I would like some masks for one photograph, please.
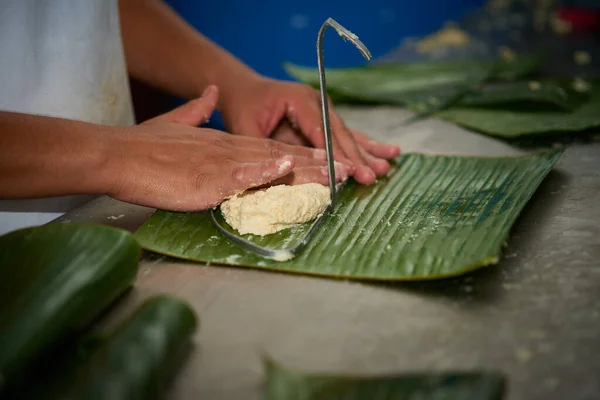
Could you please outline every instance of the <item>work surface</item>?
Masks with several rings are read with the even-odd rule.
[[[284,366],[309,372],[367,374],[448,369],[492,368],[505,372],[508,379],[508,399],[600,399],[600,256],[600,139],[592,143],[572,145],[538,190],[515,225],[501,263],[459,279],[429,283],[381,285],[323,279],[187,263],[146,254],[134,290],[118,303],[104,324],[111,325],[124,317],[147,296],[167,291],[191,302],[200,317],[200,327],[195,338],[195,348],[178,374],[169,393],[169,399],[260,399],[263,374],[260,354],[268,354]],[[399,143],[404,152],[418,151],[451,154],[506,155],[522,152],[505,143],[465,131],[453,125],[437,120],[423,121],[408,127],[399,126],[409,113],[395,108],[361,109],[340,109],[347,123],[385,141]],[[64,216],[60,221],[89,221],[136,230],[153,210],[100,198]]]

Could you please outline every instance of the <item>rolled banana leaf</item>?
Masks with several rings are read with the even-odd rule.
[[[418,400],[500,400],[504,397],[505,385],[505,380],[502,374],[490,371],[472,372],[448,372],[414,373],[391,376],[372,377],[321,375],[313,375],[303,374],[285,369],[271,361],[266,361],[266,385],[264,400]]]
[[[47,357],[31,372],[29,382],[35,382],[35,385],[27,384],[11,388],[6,398],[25,400],[43,399],[52,400],[67,400],[84,399],[88,400],[151,399],[161,398],[167,385],[180,365],[190,347],[190,340],[197,327],[197,317],[189,305],[180,299],[167,295],[157,295],[146,300],[136,311],[111,333],[106,333],[94,331],[88,332]],[[48,364],[53,365],[50,370]]]
[[[189,260],[228,265],[251,267],[284,272],[363,280],[417,280],[436,279],[460,275],[480,267],[497,262],[512,225],[541,182],[559,159],[563,151],[555,150],[525,156],[496,158],[410,154],[400,156],[387,176],[367,187],[350,180],[342,190],[337,204],[303,250],[292,260],[279,262],[264,258],[235,245],[220,234],[212,223],[208,212],[180,213],[157,210],[134,235],[143,248],[158,253]],[[304,235],[310,223],[263,237],[246,235],[247,240],[276,249],[285,249]]]
[[[54,224],[11,232],[0,237],[0,393],[4,386],[26,379],[27,371],[44,354],[73,339],[131,285],[136,276],[141,249],[129,232],[99,225],[73,224]]]
[[[154,399],[162,397],[165,387],[185,353],[189,348],[191,338],[197,327],[197,316],[188,304],[172,296],[160,295],[149,299],[107,339],[105,344],[97,349],[86,362],[78,368],[79,379],[72,383],[73,391],[66,396],[58,397],[73,400],[78,399],[105,400]]]

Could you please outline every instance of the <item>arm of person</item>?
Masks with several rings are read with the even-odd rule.
[[[161,0],[119,0],[119,6],[124,50],[129,72],[132,76],[147,84],[183,98],[191,99],[199,96],[208,85],[213,84],[219,88],[220,99],[223,99],[237,87],[259,75],[231,54],[198,32]]]
[[[5,199],[39,198],[75,194],[97,194],[107,192],[110,185],[110,173],[107,169],[114,128],[77,121],[33,115],[0,111],[0,177],[0,198]]]
[[[261,138],[272,137],[288,143],[300,144],[302,138],[308,139],[308,143],[319,148],[325,147],[319,93],[306,85],[269,79],[258,74],[232,55],[205,37],[189,25],[161,0],[120,0],[121,27],[125,53],[130,74],[142,81],[178,96],[190,98],[196,96],[209,84],[216,84],[222,94],[218,106],[228,130],[232,133]],[[375,182],[377,176],[383,176],[389,171],[390,165],[386,160],[395,158],[401,152],[398,146],[386,144],[373,140],[363,133],[348,128],[338,114],[330,106],[331,124],[335,159],[346,164],[358,182],[368,184]]]
[[[136,126],[123,127],[105,126],[64,119],[0,111],[0,199],[19,199],[81,194],[106,194],[116,199],[144,206],[181,211],[203,210],[213,207],[235,194],[250,188],[272,183],[295,184],[313,182],[328,183],[325,154],[320,150],[288,145],[271,140],[229,135],[216,130],[195,128],[211,115],[218,100],[218,92],[215,86],[209,86],[203,96],[160,116]],[[347,172],[339,164],[336,169],[336,177],[340,180],[347,178]]]

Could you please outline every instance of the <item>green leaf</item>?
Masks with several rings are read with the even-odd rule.
[[[451,85],[463,85],[470,82],[476,82],[484,79],[511,80],[528,74],[538,69],[541,63],[541,58],[536,55],[521,55],[510,61],[496,60],[454,61],[431,61],[401,64],[390,64],[368,65],[362,67],[326,69],[327,87],[335,92],[359,95],[363,93],[396,94],[400,93],[427,90],[437,87]],[[291,76],[314,87],[319,87],[318,69],[298,66],[290,63],[285,63],[284,67]]]
[[[327,86],[333,101],[337,103],[352,103],[385,104],[407,106],[412,110],[427,113],[439,110],[449,105],[474,106],[494,106],[525,102],[553,106],[568,110],[575,108],[584,102],[589,97],[572,89],[569,82],[549,81],[538,82],[532,81],[483,83],[494,74],[491,66],[474,68],[467,65],[458,70],[451,69],[447,71],[440,69],[433,74],[433,79],[429,72],[421,74],[420,68],[408,73],[400,67],[371,67],[331,70],[327,72]],[[314,71],[295,67],[288,67],[289,71],[295,76],[308,83],[318,85],[318,81],[313,78]],[[439,74],[438,81],[435,74]]]
[[[350,180],[341,192],[339,202],[307,245],[294,259],[286,262],[275,262],[246,251],[222,237],[212,223],[208,213],[177,213],[158,211],[134,234],[143,247],[154,252],[185,259],[238,266],[247,266],[287,272],[355,279],[394,280],[410,280],[431,279],[460,275],[481,266],[496,262],[511,226],[537,187],[560,157],[561,150],[518,157],[494,158],[409,154],[401,156],[388,175],[373,185],[361,186]],[[285,247],[303,233],[306,226],[262,237],[244,236],[261,244],[274,248]]]
[[[505,387],[505,378],[497,372],[448,372],[414,373],[392,376],[370,377],[319,375],[308,375],[286,370],[271,362],[266,362],[267,376],[265,400],[401,400],[499,400],[503,398]]]
[[[105,345],[96,350],[85,364],[78,366],[79,379],[75,383],[73,391],[67,396],[59,396],[60,398],[79,399],[117,400],[158,398],[163,391],[189,346],[191,338],[197,327],[197,319],[195,313],[187,303],[171,296],[159,295],[149,299],[107,339]]]
[[[441,111],[437,116],[475,130],[491,135],[509,138],[529,134],[549,134],[582,131],[600,126],[600,81],[594,81],[589,94],[589,100],[575,109],[571,112],[554,111],[535,109],[492,109],[468,107],[456,107]]]
[[[527,82],[509,82],[485,84],[467,91],[453,105],[453,109],[459,106],[473,107],[504,108],[513,111],[525,106],[529,103],[536,106],[536,111],[544,113],[544,105],[552,106],[547,111],[563,110],[567,111],[576,109],[589,99],[589,94],[576,92],[568,83],[556,81],[531,81]],[[461,90],[448,89],[435,94],[421,93],[410,93],[402,95],[400,99],[395,99],[393,95],[379,97],[380,102],[387,102],[391,104],[405,104],[411,109],[418,111],[436,107],[447,102],[448,98],[457,94]]]
[[[88,333],[47,356],[44,361],[53,363],[53,367],[50,371],[46,365],[41,364],[29,375],[36,384],[10,388],[9,396],[25,400],[42,398],[47,400],[68,399],[147,399],[160,397],[190,346],[190,340],[197,327],[197,316],[188,304],[170,295],[157,295],[148,299],[112,333],[107,335],[94,331]]]
[[[23,378],[27,367],[34,363],[40,355],[58,345],[71,339],[129,287],[135,279],[141,250],[131,234],[125,231],[103,226],[71,224],[55,224],[15,231],[0,237],[0,344],[0,386]]]
[[[451,85],[464,85],[468,83],[477,83],[492,76],[495,65],[471,63],[451,64],[420,63],[413,64],[370,66],[354,68],[330,69],[326,70],[327,87],[328,91],[358,99],[369,100],[373,99],[373,94],[385,95],[407,93],[426,90],[430,91],[435,88]],[[319,87],[318,69],[307,68],[286,64],[285,68],[289,74],[305,83]]]

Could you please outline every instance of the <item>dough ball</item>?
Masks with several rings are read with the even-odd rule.
[[[330,201],[330,191],[328,187],[314,183],[292,186],[280,185],[258,190],[249,190],[235,196],[221,204],[221,211],[227,223],[241,234],[252,234],[262,236],[275,233],[282,230],[314,219],[325,210]]]

